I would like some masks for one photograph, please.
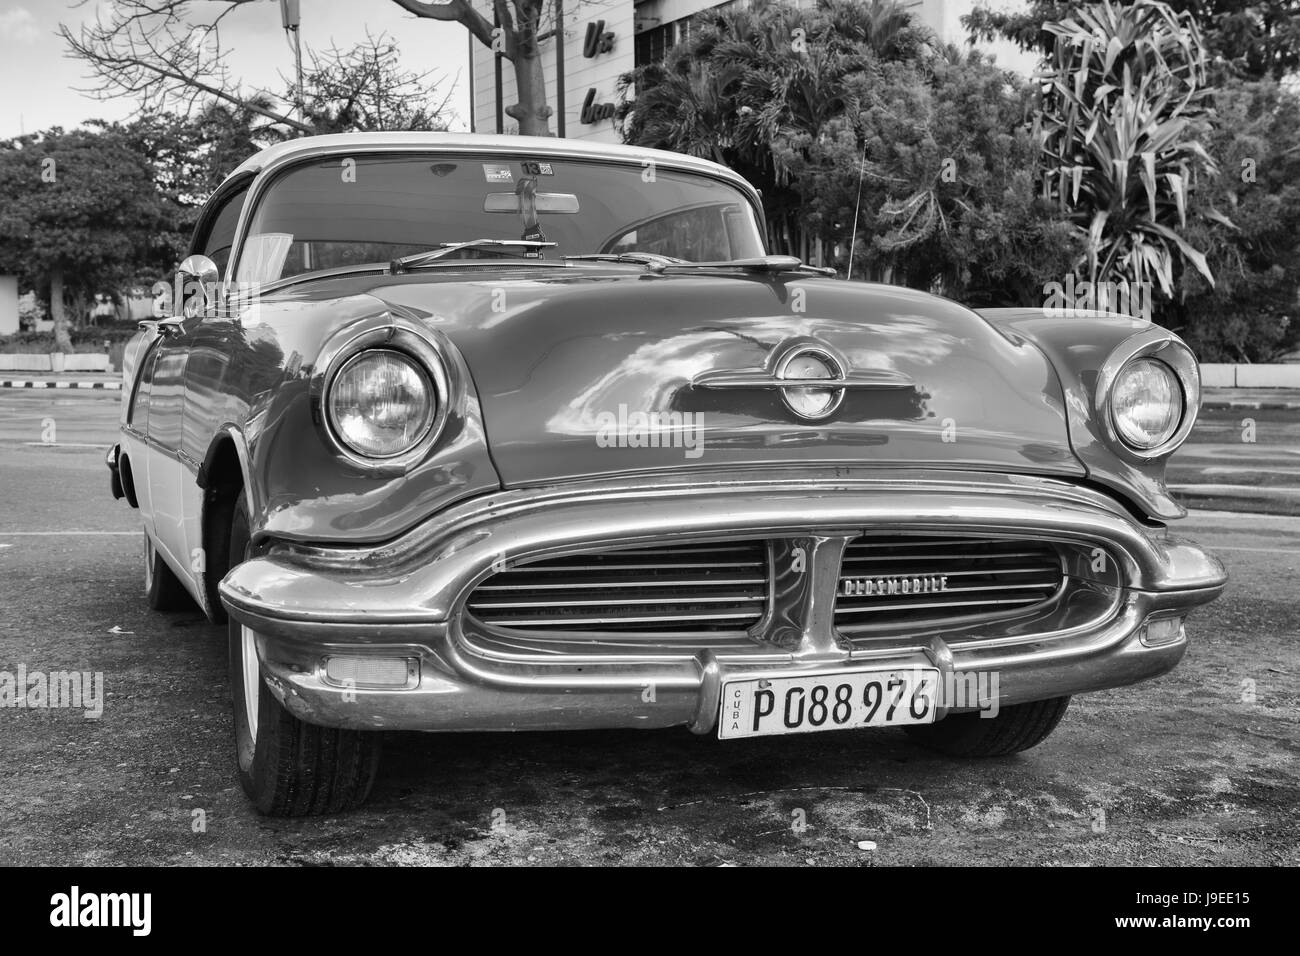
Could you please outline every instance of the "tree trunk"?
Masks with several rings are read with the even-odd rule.
[[[536,44],[527,45],[521,44],[522,49],[516,53],[513,63],[519,102],[506,108],[504,112],[518,123],[520,135],[551,136],[549,118],[553,110],[546,104],[546,91],[542,60]]]
[[[77,329],[81,329],[86,327],[90,309],[86,298],[82,292],[79,290],[74,292],[72,299],[72,328]]]
[[[73,351],[68,331],[68,318],[64,298],[64,290],[63,275],[61,270],[55,270],[51,275],[51,283],[50,306],[56,350],[66,354]]]

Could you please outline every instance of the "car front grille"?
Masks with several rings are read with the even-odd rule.
[[[1054,544],[1023,539],[925,536],[864,535],[851,542],[846,550],[837,591],[835,621],[841,630],[883,627],[897,632],[979,619],[995,620],[1021,616],[1052,600],[1065,582],[1062,556]]]
[[[477,587],[468,601],[468,611],[482,623],[507,627],[561,631],[684,632],[743,631],[757,623],[766,607],[768,566],[764,541],[743,541],[718,544],[688,544],[608,551],[545,559],[509,568],[492,576]]]
[[[469,598],[467,611],[480,622],[499,627],[561,633],[604,632],[681,635],[704,632],[744,632],[760,622],[767,607],[770,584],[766,541],[684,544],[612,550],[540,559],[504,569],[480,583]],[[1055,598],[1065,583],[1063,552],[1053,543],[1014,538],[867,534],[853,540],[846,549],[836,590],[835,623],[845,633],[883,631],[894,637],[942,626],[961,626],[1019,618],[1036,612]]]

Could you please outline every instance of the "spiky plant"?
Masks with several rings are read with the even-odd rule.
[[[1045,164],[1042,186],[1045,197],[1055,199],[1085,237],[1087,270],[1091,281],[1155,282],[1166,297],[1173,294],[1175,265],[1186,261],[1213,284],[1205,256],[1184,238],[1189,191],[1199,176],[1214,172],[1214,164],[1198,138],[1206,121],[1206,55],[1200,32],[1190,14],[1177,14],[1164,2],[1140,0],[1124,5],[1104,0],[1044,26],[1055,38],[1055,46],[1039,78],[1043,83],[1039,131]]]

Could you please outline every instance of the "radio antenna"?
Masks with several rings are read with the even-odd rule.
[[[846,281],[851,281],[853,266],[853,256],[855,248],[857,228],[860,210],[861,193],[865,169],[866,142],[864,141],[862,156],[859,167],[859,177],[850,247],[848,255],[849,259]]]

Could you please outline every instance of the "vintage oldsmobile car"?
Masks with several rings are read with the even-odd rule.
[[[1062,718],[1071,695],[1134,683],[1169,671],[1185,653],[1187,612],[1219,595],[1227,579],[1219,561],[1165,531],[1184,512],[1164,486],[1165,461],[1187,436],[1200,403],[1197,363],[1176,335],[1128,317],[1055,317],[1040,310],[973,310],[917,290],[836,280],[791,258],[766,254],[759,195],[729,169],[682,155],[561,140],[440,134],[386,134],[298,139],[260,152],[233,173],[207,203],[179,276],[175,313],[148,324],[128,348],[120,443],[108,456],[113,492],[142,513],[147,601],[161,611],[194,603],[227,628],[239,777],[259,811],[283,815],[338,811],[361,803],[373,784],[382,730],[462,731],[685,727],[724,738],[901,725],[923,744],[959,756],[1007,755],[1039,744]]]

